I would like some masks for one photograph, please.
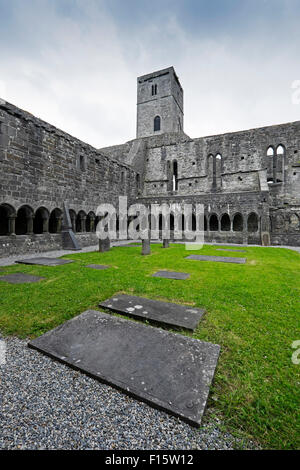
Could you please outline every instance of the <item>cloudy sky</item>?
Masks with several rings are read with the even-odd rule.
[[[293,103],[293,86],[300,85],[300,0],[59,0],[0,0],[0,97],[30,112],[98,148],[123,142],[135,138],[136,120],[136,77],[173,64],[185,91],[185,132],[192,137],[196,137],[292,121],[300,119],[300,104]]]

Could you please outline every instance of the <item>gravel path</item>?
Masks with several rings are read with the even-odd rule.
[[[176,450],[191,449],[231,449],[245,444],[238,441],[231,435],[220,430],[220,423],[215,418],[198,430],[160,411],[156,410],[86,376],[27,347],[27,341],[11,338],[5,338],[7,352],[5,365],[0,365],[0,397],[1,403],[0,426],[0,449],[128,449],[149,449],[153,450],[162,449]],[[255,447],[248,442],[247,447]]]

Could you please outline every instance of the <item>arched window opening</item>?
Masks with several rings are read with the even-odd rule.
[[[32,234],[33,232],[33,210],[28,206],[23,206],[18,210],[17,214],[16,223],[16,234],[19,235]]]
[[[79,211],[79,212],[76,219],[76,232],[82,232],[80,233],[86,232],[86,215],[84,211]]]
[[[156,116],[154,119],[154,132],[162,130],[161,129],[161,120],[160,116]]]
[[[284,178],[283,179],[284,171],[284,160],[285,150],[284,146],[281,144],[276,147],[276,150],[271,146],[268,147],[267,152],[267,183],[282,183]]]
[[[233,231],[234,231],[238,232],[243,231],[243,218],[241,214],[235,214],[234,218],[233,219]]]
[[[163,227],[163,218],[162,214],[159,214],[159,231],[162,231]]]
[[[284,147],[281,145],[278,146],[276,151],[277,155],[283,155],[284,153]]]
[[[174,231],[174,215],[172,212],[170,215],[170,231]]]
[[[94,212],[89,212],[86,218],[86,232],[94,232],[95,230],[95,216]]]
[[[124,186],[125,182],[125,173],[123,170],[121,173],[121,185]]]
[[[0,205],[0,236],[5,236],[11,234],[9,233],[14,233],[15,228],[10,226],[10,218],[13,218],[13,222],[15,219],[15,211],[12,207],[7,204],[4,204]]]
[[[0,206],[0,236],[4,236],[8,235],[8,211],[6,207]]]
[[[173,161],[172,184],[172,189],[173,191],[177,191],[178,189],[178,165],[176,160]]]
[[[197,226],[196,221],[196,216],[193,212],[192,217],[192,231],[196,231],[196,227],[197,229],[196,224]]]
[[[258,231],[258,217],[256,213],[251,213],[248,217],[247,224],[247,228],[248,232],[253,233]]]
[[[140,174],[137,173],[136,176],[136,188],[138,192],[140,189]]]
[[[216,214],[212,214],[210,217],[209,222],[209,230],[212,231],[218,231],[219,229],[219,223],[218,218]]]
[[[81,171],[86,171],[86,166],[85,157],[82,155],[80,155],[79,160],[79,167]]]
[[[223,214],[221,220],[221,231],[230,231],[231,225],[231,223],[230,218],[228,214]]]
[[[33,225],[33,232],[36,234],[42,234],[48,232],[49,214],[48,210],[46,208],[42,207],[36,210]]]
[[[155,85],[152,85],[151,91],[152,95],[153,96],[157,95],[157,84],[153,84]]]
[[[208,227],[207,221],[207,217],[205,215],[204,218],[204,231],[207,231]]]
[[[208,172],[212,181],[212,186],[213,190],[218,190],[221,186],[222,163],[222,155],[219,153],[214,156],[214,155],[210,154],[207,159]]]
[[[49,232],[52,233],[59,233],[61,232],[62,212],[60,209],[56,208],[51,212],[49,220]]]

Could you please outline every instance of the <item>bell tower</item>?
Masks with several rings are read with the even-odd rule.
[[[137,78],[137,138],[147,137],[170,132],[179,132],[183,131],[183,90],[173,67],[171,67],[142,76]]]

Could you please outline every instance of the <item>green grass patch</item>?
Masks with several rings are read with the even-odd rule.
[[[202,340],[220,344],[221,354],[209,401],[209,409],[221,417],[228,430],[239,432],[259,442],[264,448],[287,449],[300,449],[300,386],[300,366],[292,363],[292,342],[300,339],[300,318],[299,297],[300,290],[299,253],[284,249],[247,247],[245,253],[218,252],[214,246],[205,246],[199,253],[206,255],[239,256],[248,258],[245,265],[191,261],[184,258],[193,252],[186,251],[184,245],[171,245],[170,249],[162,249],[160,245],[153,244],[151,256],[140,256],[140,248],[114,248],[106,253],[75,253],[66,257],[76,260],[73,264],[55,267],[16,265],[4,268],[1,274],[20,272],[45,277],[44,281],[33,284],[11,285],[0,281],[0,329],[3,334],[23,337],[36,337],[88,309],[99,309],[98,303],[119,292],[191,305],[206,309],[207,313],[194,334],[185,333]],[[154,278],[150,275],[159,270],[166,270],[187,272],[191,274],[190,279],[182,281]],[[85,264],[110,264],[110,269],[101,271],[85,268]]]

